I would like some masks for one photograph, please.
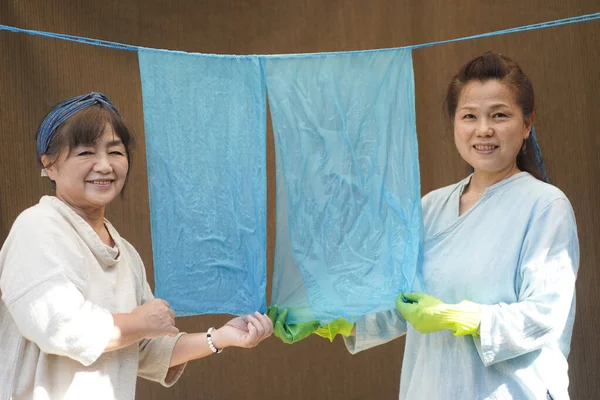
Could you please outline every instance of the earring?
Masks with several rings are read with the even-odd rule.
[[[524,141],[522,148],[522,151],[525,155],[526,151],[526,141]]]

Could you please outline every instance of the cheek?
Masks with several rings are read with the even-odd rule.
[[[460,126],[455,126],[454,133],[454,138],[456,146],[460,148],[461,147],[468,147],[470,136],[469,132],[468,132]]]
[[[113,167],[118,174],[120,179],[125,179],[129,169],[129,162],[125,159],[115,163]]]
[[[505,146],[512,148],[520,148],[525,140],[525,130],[520,126],[512,126],[507,129],[498,133],[501,138],[502,142],[504,142]]]

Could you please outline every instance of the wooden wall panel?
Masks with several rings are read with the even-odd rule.
[[[403,46],[464,36],[599,11],[597,0],[562,1],[556,0],[445,1],[441,0],[328,0],[206,0],[199,2],[188,0],[108,0],[96,2],[2,0],[0,4],[0,24],[77,35],[144,46],[210,53],[239,54],[265,54],[355,50]],[[600,136],[596,133],[598,124],[600,23],[592,22],[419,49],[414,52],[417,122],[423,193],[459,180],[468,170],[454,149],[452,132],[443,115],[442,104],[445,87],[453,73],[467,60],[491,48],[517,59],[533,80],[537,94],[537,131],[552,181],[570,197],[576,212],[581,243],[581,268],[578,283],[578,312],[570,361],[572,398],[596,398],[600,392],[600,347],[595,334],[600,328],[600,250],[600,213],[598,209],[600,161]],[[124,200],[119,200],[109,209],[108,218],[139,251],[153,279],[140,81],[136,53],[0,31],[0,243],[5,238],[18,212],[36,203],[40,196],[52,192],[48,182],[40,178],[35,159],[34,131],[50,107],[66,97],[94,90],[106,93],[115,102],[137,134],[137,146],[131,180]],[[368,399],[397,399],[404,339],[398,340],[352,357],[339,339],[332,343],[312,337],[290,347],[272,338],[254,350],[227,349],[223,354],[190,363],[178,384],[169,389],[139,380],[138,399],[180,398],[185,399]],[[273,134],[268,130],[268,245],[269,275],[272,270],[275,220]],[[225,316],[202,316],[178,319],[180,329],[192,332],[223,324]]]

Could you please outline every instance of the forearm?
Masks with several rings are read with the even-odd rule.
[[[202,358],[212,354],[213,353],[209,346],[206,333],[194,333],[192,334],[186,334],[180,337],[173,350],[170,363],[170,367],[176,366],[192,360]],[[213,331],[213,342],[216,348],[222,349],[222,347],[218,347],[218,341],[215,340]]]
[[[482,318],[480,328],[481,340],[475,343],[481,346],[482,361],[487,366],[523,355],[539,349],[550,341],[557,341],[563,334],[565,328],[570,329],[574,315],[570,302],[561,307],[536,302],[524,301],[511,304],[486,305],[482,306]]]
[[[104,351],[104,353],[124,348],[135,344],[143,339],[143,333],[132,314],[128,313],[121,313],[117,314],[112,314],[114,323],[113,334],[109,342]]]

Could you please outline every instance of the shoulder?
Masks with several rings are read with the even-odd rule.
[[[448,201],[452,194],[461,189],[461,185],[465,182],[462,179],[461,181],[432,191],[425,195],[421,200],[422,204],[423,212],[427,214],[430,210],[435,209],[444,204]]]
[[[48,232],[62,232],[61,228],[66,222],[64,218],[56,209],[54,202],[59,200],[52,197],[46,196],[41,199],[39,203],[21,212],[15,220],[11,228],[11,232],[28,232],[32,234]]]
[[[517,180],[511,185],[510,190],[506,191],[506,195],[510,197],[517,208],[519,204],[525,207],[530,208],[533,213],[537,214],[550,207],[555,207],[571,209],[571,204],[564,192],[554,185],[541,181],[526,172]]]
[[[422,199],[422,203],[427,204],[436,202],[447,198],[452,193],[457,189],[458,183],[454,183],[454,184],[443,187],[432,191],[426,194]]]

